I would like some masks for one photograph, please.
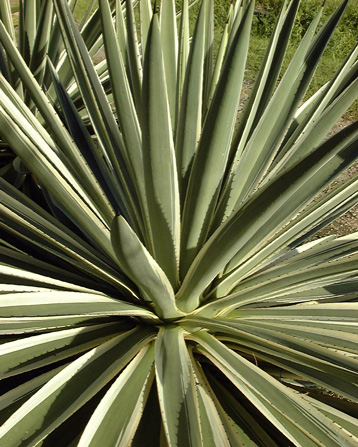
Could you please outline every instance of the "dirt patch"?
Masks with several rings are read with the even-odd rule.
[[[315,237],[321,237],[329,235],[333,235],[344,236],[358,231],[358,204],[357,204],[340,217],[318,232]],[[323,194],[326,194],[337,186],[348,180],[358,173],[358,161],[357,161],[347,169],[333,182],[326,188]],[[329,134],[331,135],[349,125],[352,121],[345,119],[340,119]]]

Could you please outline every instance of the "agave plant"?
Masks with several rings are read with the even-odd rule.
[[[61,37],[61,33],[52,1],[20,0],[18,4],[17,24],[13,22],[11,4],[10,0],[2,0],[0,4],[0,18],[2,26],[0,31],[3,35],[2,39],[10,41],[4,44],[8,48],[11,42],[12,51],[16,51],[29,68],[38,83],[47,93],[49,97],[55,96],[55,89],[53,85],[50,67],[46,62],[48,58],[58,71],[62,83],[68,91],[79,112],[83,105],[74,81],[73,73]],[[37,195],[41,194],[27,169],[5,141],[1,141],[0,156],[0,175],[17,187]],[[14,67],[6,57],[2,46],[0,44],[0,59],[1,73],[16,91],[20,97],[36,116],[37,110],[36,105],[32,100],[32,95],[23,79],[24,75],[18,66]],[[99,11],[90,16],[86,14],[80,25],[80,31],[87,48],[91,56],[95,56],[103,43],[103,37],[101,31],[101,23]],[[97,72],[103,81],[104,89],[109,88],[105,81],[107,68],[106,60],[97,60],[95,67]],[[76,12],[77,0],[69,0],[69,7],[72,12]]]
[[[213,0],[202,0],[192,37],[189,33],[189,4],[184,0],[178,15],[173,0],[162,0],[159,12],[149,1],[97,2],[108,69],[104,78],[98,73],[66,0],[52,0],[57,22],[76,83],[71,88],[48,58],[52,89],[51,96],[16,48],[5,23],[0,22],[0,37],[5,61],[29,94],[28,103],[2,70],[0,77],[0,135],[31,173],[45,200],[37,201],[0,178],[1,275],[0,314],[2,395],[0,399],[0,445],[5,447],[186,446],[201,447],[356,446],[358,442],[357,408],[358,392],[358,234],[312,240],[311,235],[358,202],[358,173],[321,196],[325,187],[357,159],[358,122],[325,139],[328,132],[358,95],[358,46],[354,48],[332,79],[307,100],[304,96],[320,58],[347,4],[346,0],[320,29],[321,6],[283,76],[279,73],[300,1],[284,2],[263,62],[243,111],[238,115],[255,2],[232,2],[218,53],[213,55]],[[77,88],[82,108],[70,93]]]

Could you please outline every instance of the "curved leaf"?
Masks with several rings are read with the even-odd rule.
[[[154,14],[152,20],[147,41],[144,65],[143,90],[143,108],[144,112],[142,116],[143,146],[143,161],[145,168],[145,179],[146,211],[148,215],[147,231],[150,244],[148,248],[154,258],[166,274],[174,288],[178,285],[178,272],[180,240],[180,212],[178,179],[175,158],[173,137],[170,116],[170,112],[165,77],[165,70],[160,32],[158,22],[157,14]],[[161,122],[158,126],[157,116],[161,116]]]
[[[122,216],[114,218],[112,229],[112,243],[120,265],[122,269],[131,279],[135,281],[142,293],[142,298],[154,307],[159,317],[167,319],[175,319],[181,315],[176,306],[175,302],[173,289],[168,279],[165,274],[140,241],[138,237],[129,226]]]
[[[119,376],[104,397],[94,412],[81,437],[78,447],[111,447],[115,445],[118,447],[127,447],[134,435],[146,402],[150,389],[154,375],[154,348],[152,343],[151,345],[143,348]],[[123,402],[126,402],[126,408],[123,412]]]
[[[84,404],[112,379],[150,340],[153,336],[153,331],[149,329],[136,329],[125,334],[115,337],[107,342],[83,355],[59,372],[13,414],[0,429],[0,441],[9,447],[30,447],[37,443],[50,433]]]
[[[202,446],[201,431],[199,419],[197,398],[193,370],[183,334],[182,330],[178,327],[172,326],[162,328],[159,332],[155,345],[155,365],[159,400],[163,417],[164,429],[170,446],[183,446],[197,447]]]
[[[205,120],[190,176],[184,207],[182,222],[182,228],[181,261],[180,266],[182,279],[184,277],[195,257],[201,248],[207,236],[211,219],[219,193],[235,123],[245,65],[243,61],[246,61],[252,17],[254,9],[254,2],[250,2],[248,9],[242,22],[239,27],[232,45],[228,52],[222,71],[222,75],[216,89],[216,92]]]
[[[332,424],[319,412],[296,392],[284,386],[239,355],[235,353],[213,337],[208,334],[196,334],[195,339],[201,346],[199,350],[213,362],[253,404],[289,438],[295,444],[315,447],[321,445],[341,446],[342,445],[353,446],[357,441],[353,436],[342,432],[339,427]]]

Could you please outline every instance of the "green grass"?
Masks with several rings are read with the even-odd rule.
[[[82,20],[86,15],[88,11],[92,4],[92,0],[78,0],[74,11],[74,15],[75,19],[79,22],[83,21]],[[96,1],[93,7],[93,9],[96,7],[97,3]]]
[[[87,12],[89,7],[91,6],[92,0],[78,0],[75,8],[74,15],[76,19],[76,20],[80,22],[85,16]],[[11,9],[13,14],[19,12],[19,7],[18,2],[12,2],[12,6]],[[15,18],[15,27],[17,24],[17,18]]]
[[[308,91],[307,96],[311,95],[320,87],[331,78],[337,69],[345,59],[357,41],[358,15],[357,0],[351,0],[347,7],[342,19],[325,51]],[[254,80],[255,74],[262,58],[271,33],[281,4],[281,0],[266,0],[264,2],[267,15],[261,15],[260,20],[256,16],[256,25],[254,22],[252,40],[247,69],[247,76],[250,80]],[[286,58],[283,64],[283,71],[287,66],[292,56],[309,24],[320,7],[322,0],[302,0],[293,31]],[[322,25],[338,6],[341,0],[327,0],[326,4],[323,11]],[[349,119],[358,119],[358,101],[356,101],[343,117]]]
[[[347,7],[342,19],[331,40],[317,68],[315,75],[307,92],[306,98],[310,96],[329,80],[344,60],[357,41],[358,17],[357,0],[351,0]],[[256,76],[265,53],[266,48],[283,0],[263,0],[256,2],[257,11],[264,5],[264,14],[256,13],[252,28],[251,39],[246,70],[246,79],[249,84],[254,82]],[[285,59],[282,72],[286,69],[305,31],[322,4],[322,0],[302,0]],[[222,31],[226,22],[230,4],[230,0],[215,0],[215,46],[218,50]],[[342,0],[327,0],[323,12],[322,25],[339,5]],[[358,102],[357,100],[345,114],[344,119],[358,119]],[[199,7],[195,5],[191,11],[194,17]],[[176,5],[181,5],[179,0]]]

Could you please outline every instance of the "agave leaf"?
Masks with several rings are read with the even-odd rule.
[[[71,160],[84,178],[88,178],[88,173],[84,167],[83,162],[79,164],[77,156],[79,158],[78,150],[71,140],[70,136],[58,116],[50,105],[46,96],[35,80],[31,72],[24,62],[14,44],[7,33],[2,23],[0,21],[0,39],[5,49],[7,54],[27,89],[31,94],[32,99],[38,108],[41,114],[46,120],[46,122],[54,136],[56,141],[60,146],[64,152]]]
[[[68,93],[60,81],[51,62],[52,61],[48,61],[53,81],[58,98],[70,132],[77,146],[80,150],[97,180],[93,196],[97,196],[99,191],[98,182],[104,193],[104,197],[108,202],[107,207],[120,211],[125,214],[125,205],[122,199],[124,193],[109,165],[105,160],[105,154],[101,153],[96,146],[84,124],[79,114]],[[101,200],[95,202],[101,205]]]
[[[118,43],[121,53],[123,62],[125,67],[127,68],[127,39],[125,22],[124,15],[121,3],[121,0],[116,0],[116,32]],[[144,16],[141,22],[145,22]],[[143,14],[141,11],[141,18]]]
[[[129,163],[132,180],[142,201],[144,186],[143,182],[144,173],[142,149],[142,137],[137,114],[131,92],[126,72],[124,63],[113,25],[111,11],[107,1],[100,1],[99,3],[104,32],[104,40],[109,72],[112,79],[116,79],[116,82],[112,83],[112,93],[118,114],[117,114],[125,145],[125,156]]]
[[[350,54],[331,80],[327,83],[314,95],[301,106],[295,116],[294,121],[287,133],[279,153],[274,162],[275,165],[283,159],[287,152],[295,149],[296,145],[294,144],[298,138],[302,138],[313,127],[315,123],[327,106],[331,104],[336,97],[341,94],[346,87],[352,82],[352,77],[356,75],[358,68],[358,64],[352,64],[358,58],[358,44],[352,50]],[[347,76],[349,80],[347,85]]]
[[[285,302],[289,303],[293,295],[298,294],[298,301],[308,301],[312,300],[316,297],[314,293],[317,288],[328,290],[324,296],[329,296],[329,289],[334,286],[338,296],[340,288],[340,284],[343,284],[342,292],[351,293],[355,292],[357,287],[356,281],[350,279],[357,273],[357,265],[350,265],[350,261],[343,264],[335,263],[332,267],[327,263],[319,268],[308,271],[300,272],[299,274],[290,276],[280,281],[271,283],[258,288],[254,291],[247,290],[245,294],[240,291],[233,291],[223,298],[224,302],[217,303],[211,306],[211,310],[216,312],[225,307],[239,306],[254,302],[256,303],[263,302]],[[310,290],[313,290],[313,296],[310,296]],[[273,291],[274,287],[278,287],[276,291]]]
[[[117,80],[112,84],[112,92],[118,113],[118,117],[120,121],[120,127],[123,134],[126,145],[126,157],[130,158],[133,164],[137,158],[141,159],[141,132],[131,92],[126,73],[122,54],[116,37],[112,19],[112,14],[109,5],[107,1],[100,1],[99,4],[103,29],[103,34],[107,60],[110,77]],[[138,166],[134,165],[134,171],[138,176],[143,175],[143,168],[138,160]],[[127,112],[121,113],[122,108]]]
[[[103,31],[101,25],[101,14],[97,6],[93,13],[83,25],[80,30],[84,42],[89,51],[89,55],[93,58],[95,57],[99,50],[103,49]],[[109,0],[109,4],[112,12],[114,13],[116,5],[116,0]],[[139,2],[136,0],[135,3]]]
[[[132,315],[141,316],[157,319],[148,309],[130,303],[98,294],[78,292],[62,291],[45,291],[34,293],[29,292],[1,294],[0,301],[0,315],[2,318],[7,317],[38,317],[74,315],[95,315],[101,317],[115,315],[119,316]]]
[[[257,256],[254,256],[249,260],[241,265],[224,279],[223,278],[222,283],[233,284],[238,277],[242,278],[250,269],[253,265],[257,265],[258,259],[263,260],[283,243],[284,245],[294,234],[296,235],[308,225],[314,224],[317,220],[322,219],[322,214],[329,214],[338,203],[344,204],[343,197],[347,197],[353,193],[355,186],[353,177],[344,187],[340,189],[342,192],[341,196],[334,197],[339,191],[334,192],[312,204],[307,210],[303,209],[294,222],[289,226],[281,229],[275,234],[275,239],[257,252]],[[324,153],[327,148],[336,145],[337,148],[348,149],[356,144],[358,123],[353,123],[341,131],[319,146],[316,151]],[[226,271],[234,270],[241,262],[238,257],[234,257],[226,267]],[[311,197],[314,197],[319,191],[313,192]],[[333,214],[330,219],[335,219]],[[336,174],[331,177],[333,179]]]
[[[290,226],[282,229],[277,233],[275,238],[271,240],[259,251],[235,270],[220,283],[223,287],[227,278],[227,286],[230,287],[229,283],[234,285],[236,276],[242,278],[246,277],[250,271],[254,271],[260,268],[264,264],[266,259],[273,258],[273,254],[281,250],[292,242],[292,250],[303,240],[305,240],[321,228],[328,224],[348,210],[356,203],[357,189],[357,179],[355,175],[353,178],[319,199],[315,202],[308,206]],[[284,252],[291,249],[287,248]]]
[[[286,262],[281,260],[278,265],[271,268],[266,267],[265,272],[260,273],[243,282],[234,289],[236,293],[245,290],[245,294],[255,288],[258,300],[262,295],[258,288],[262,291],[266,289],[265,295],[273,281],[278,281],[276,284],[278,287],[275,293],[278,294],[281,287],[277,284],[287,282],[285,286],[285,293],[290,293],[290,286],[286,287],[289,283],[293,287],[300,286],[304,277],[313,281],[312,288],[315,288],[315,282],[324,280],[326,269],[330,269],[330,265],[334,260],[335,273],[339,282],[338,276],[355,270],[355,257],[347,259],[346,255],[353,255],[357,253],[357,243],[354,236],[348,236],[335,240],[323,242],[305,250],[301,248],[297,250],[292,250]]]
[[[64,46],[57,18],[56,14],[53,14],[52,28],[50,33],[47,51],[47,58],[52,62],[55,67],[58,63],[61,56],[65,59],[66,58],[63,53]],[[51,75],[46,66],[43,81],[43,83],[48,90],[50,98],[53,92],[51,84]],[[68,71],[70,71],[71,67],[68,60],[67,63]],[[69,4],[71,8],[72,0]]]
[[[306,100],[305,100],[297,110],[293,117],[293,120],[288,129],[284,139],[283,140],[280,148],[274,160],[270,169],[282,158],[294,142],[301,134],[303,129],[306,124],[310,119],[312,115],[316,111],[329,88],[329,82],[327,82],[319,89]],[[291,140],[292,144],[288,145],[288,140]],[[296,133],[295,138],[293,135]]]
[[[245,65],[242,61],[246,61],[252,16],[254,9],[252,1],[247,10],[244,18],[236,34],[235,39],[227,55],[221,78],[217,86],[216,92],[204,124],[190,176],[183,214],[182,223],[181,278],[183,278],[196,255],[205,241],[223,177],[232,135],[235,123]]]
[[[27,135],[34,141],[39,141],[44,140],[51,150],[48,150],[49,158],[51,158],[52,151],[54,157],[61,156],[55,143],[50,136],[33,115],[21,99],[1,75],[0,78],[0,84],[2,89],[2,102],[7,111],[11,113],[13,117],[17,121],[19,126],[24,130],[26,129]],[[99,188],[87,166],[83,161],[83,157],[79,152],[77,147],[71,142],[66,154],[78,171],[77,172],[82,184],[91,191],[92,196],[94,197],[104,215],[111,219],[113,215],[109,210],[107,200]],[[4,137],[8,137],[15,132],[13,130]],[[63,162],[59,159],[58,164],[61,166]],[[67,135],[70,138],[65,128],[64,131]],[[63,168],[64,172],[68,172],[66,168]],[[14,134],[12,138],[17,138]],[[7,96],[7,99],[4,95],[4,92]],[[16,112],[14,106],[18,109]]]
[[[99,82],[98,77],[90,56],[90,51],[93,51],[93,41],[89,44],[84,36],[80,32],[76,23],[65,0],[57,0],[54,2],[56,14],[66,51],[61,58],[60,62],[56,68],[60,78],[66,88],[69,87],[68,82],[73,82],[73,75],[77,82],[81,80],[79,86],[85,102],[95,126],[98,127],[99,137],[106,141],[104,134],[100,134],[103,127],[105,127],[109,133],[109,141],[119,134],[118,130],[114,124],[115,121],[102,87]],[[94,39],[98,39],[98,34],[100,35],[101,45],[103,45],[100,29],[101,22],[99,9],[92,17],[97,16],[96,30]],[[103,106],[104,123],[100,124],[95,110]],[[63,68],[68,76],[64,80]],[[91,87],[93,91],[92,94],[88,91]],[[118,147],[115,143],[113,147]],[[93,29],[89,31],[92,33]]]
[[[347,4],[347,0],[344,0],[332,16],[321,29],[312,44],[308,46],[312,38],[321,16],[321,10],[317,15],[315,19],[311,24],[296,54],[278,87],[272,100],[264,112],[264,116],[271,118],[261,120],[247,145],[240,161],[236,160],[236,166],[232,175],[233,183],[230,187],[230,203],[226,209],[226,215],[230,215],[233,210],[238,209],[252,192],[259,182],[273,159],[286,132],[288,124],[298,107],[313,75],[317,64]],[[241,155],[242,150],[238,150],[237,158]],[[320,135],[320,141],[326,134]]]
[[[357,441],[352,436],[341,432],[339,428],[329,423],[324,416],[298,394],[284,386],[245,359],[228,348],[209,334],[201,333],[195,335],[194,339],[201,345],[198,349],[214,363],[244,395],[250,398],[251,402],[291,440],[294,444],[309,446],[315,446],[320,443],[337,447],[345,444],[353,447]]]
[[[79,357],[55,376],[26,402],[10,417],[0,429],[0,441],[9,447],[14,447],[20,444],[24,447],[31,447],[50,433],[83,405],[113,378],[152,338],[153,332],[149,329],[136,329],[122,335],[117,336]]]
[[[211,82],[210,90],[208,98],[208,108],[210,107],[220,76],[226,51],[228,46],[228,42],[230,33],[229,21],[227,21],[224,29],[222,35],[218,52],[215,65]],[[232,4],[230,7],[231,16],[232,14]]]
[[[238,345],[241,349],[248,350],[256,356],[297,374],[326,388],[334,390],[338,393],[354,401],[358,401],[358,377],[357,364],[355,360],[339,352],[333,351],[310,340],[304,340],[285,334],[284,330],[278,334],[273,328],[247,323],[243,320],[233,322],[222,320],[218,320],[214,322],[195,320],[189,324],[196,324],[215,332],[215,327],[220,336]],[[341,377],[338,384],[336,380],[337,376]]]
[[[37,317],[10,317],[0,318],[1,329],[0,334],[8,336],[11,335],[20,336],[23,334],[34,334],[49,331],[63,329],[81,327],[79,326],[113,322],[119,317],[112,317],[93,315],[84,315],[80,316],[74,315],[65,316],[61,316]],[[148,321],[149,321],[148,317],[143,312],[142,319]],[[128,326],[123,327],[127,329],[134,326]]]
[[[334,408],[333,406],[327,405],[314,399],[313,399],[306,395],[303,397],[309,401],[309,402],[326,416],[331,419],[334,423],[338,424],[343,428],[357,437],[358,435],[358,430],[356,422],[356,418],[354,418]]]
[[[308,154],[312,153],[319,143],[338,120],[354,101],[354,99],[358,92],[358,75],[353,82],[332,102],[322,114],[320,118],[316,121],[315,126],[311,128],[308,136],[300,138],[286,155],[277,165],[275,171],[276,171],[288,168],[298,162],[298,160]],[[273,175],[273,171],[268,174],[268,179]]]
[[[235,8],[234,1],[231,1],[228,12],[226,24],[228,25],[228,29],[231,31],[233,27],[233,23],[235,19]],[[215,7],[215,4],[214,5]],[[214,68],[215,70],[215,67]]]
[[[254,293],[254,302],[260,302],[272,298],[272,290],[276,297],[281,295],[285,296],[305,290],[314,289],[318,286],[327,287],[334,282],[338,288],[341,281],[350,280],[354,283],[354,273],[357,268],[356,256],[357,250],[356,238],[348,237],[329,242],[321,247],[315,247],[295,256],[293,252],[288,262],[282,262],[275,268],[266,268],[264,273],[252,276],[249,280],[243,281],[230,292],[232,285],[232,276],[228,281],[224,280],[218,286],[217,290],[212,292],[212,296],[222,295],[225,288],[225,305],[229,305],[228,301],[232,298],[239,306],[252,302],[249,294]],[[346,255],[351,255],[348,259]]]
[[[175,148],[178,171],[181,203],[181,207],[183,207],[183,202],[186,195],[187,186],[192,165],[198,142],[200,137],[202,104],[202,91],[204,67],[205,33],[205,12],[204,3],[202,3],[192,40],[189,57],[187,63],[187,71],[181,97],[179,117],[176,133],[176,141]]]
[[[72,329],[67,329],[46,334],[36,335],[2,344],[0,347],[0,353],[2,360],[0,370],[1,377],[5,378],[35,369],[59,361],[88,350],[109,339],[118,334],[118,327],[114,322],[109,324],[97,325]]]
[[[48,284],[55,288],[65,288],[77,291],[91,292],[96,291],[101,291],[110,294],[114,292],[115,288],[109,284],[100,283],[93,278],[89,278],[82,270],[81,274],[71,272],[64,268],[46,261],[37,259],[25,253],[22,253],[13,248],[4,247],[0,247],[1,261],[1,272],[0,276],[3,283],[0,287],[2,291],[6,286],[8,291],[13,287],[19,289],[20,287],[27,288],[46,288]]]
[[[307,84],[303,85],[304,75],[308,69],[313,75],[314,68],[312,64],[306,63],[305,58],[310,49],[310,45],[322,14],[321,9],[310,25],[272,99],[262,114],[268,118],[260,121],[253,132],[251,128],[254,116],[248,117],[249,126],[243,129],[242,135],[237,135],[237,147],[229,178],[228,178],[220,200],[218,215],[216,219],[216,226],[235,210],[239,209],[241,205],[246,199],[258,181],[258,172],[266,168],[272,153],[272,148],[278,138],[280,138],[301,100]],[[273,59],[274,53],[272,48],[271,59],[268,55],[266,70],[270,69],[270,63],[278,62]],[[251,130],[251,139],[247,140]],[[286,35],[290,31],[285,29]],[[275,39],[279,39],[278,32]]]
[[[136,432],[134,437],[129,447],[140,447],[144,445],[151,447],[168,447],[168,445],[164,431],[161,417],[156,384],[155,379],[150,390],[146,405]]]
[[[165,79],[164,63],[157,14],[154,13],[147,42],[144,66],[143,91],[143,110],[142,121],[143,143],[143,161],[145,168],[145,177],[146,211],[148,215],[147,231],[149,236],[151,254],[166,274],[174,288],[178,285],[178,280],[180,217],[179,191],[173,139],[170,117],[170,112]],[[161,121],[158,126],[157,116],[161,116]]]
[[[176,103],[177,107],[176,114],[176,123],[178,122],[179,112],[179,107],[181,103],[182,99],[182,95],[184,82],[186,74],[187,63],[189,54],[189,13],[188,0],[183,0],[182,9],[180,20],[179,36],[178,37],[179,41],[178,58],[177,89],[177,94]]]
[[[233,15],[233,19],[235,19],[237,15],[238,14],[239,14],[241,8],[243,7],[244,3],[243,1],[236,0],[232,3],[234,3]]]
[[[230,32],[229,41],[229,43],[230,47],[232,43],[236,32],[237,32],[238,28],[239,27],[244,14],[245,10],[248,6],[249,0],[237,0],[234,7],[232,17],[229,17]]]
[[[146,43],[153,14],[151,0],[143,0],[139,2],[140,16],[141,38],[141,45],[142,55],[146,54],[145,53]],[[117,33],[122,33],[125,31],[125,27],[122,32],[119,28]],[[124,40],[122,35],[120,39]]]
[[[13,41],[15,41],[15,30],[12,18],[11,5],[10,0],[5,0],[0,3],[0,18],[10,36]]]
[[[139,121],[141,123],[142,103],[142,63],[140,55],[139,45],[137,35],[136,24],[133,0],[130,0],[125,2],[126,10],[127,38],[127,43],[128,49],[127,53],[130,78],[131,82],[130,83],[134,98]]]
[[[89,50],[89,54],[92,59],[94,58],[103,47],[103,37],[102,32],[100,32],[98,38],[93,45]],[[96,69],[96,64],[94,60],[93,63]],[[113,2],[112,3],[113,5]]]
[[[282,4],[282,8],[264,58],[254,86],[250,92],[250,96],[247,107],[245,103],[245,112],[251,116],[250,109],[250,103],[252,104],[254,115],[254,120],[251,128],[254,129],[259,121],[259,117],[263,114],[265,108],[268,104],[274,90],[280,71],[285,53],[287,48],[291,30],[299,8],[300,0],[291,2],[287,5],[286,1]],[[233,144],[234,148],[236,143],[234,138]],[[244,121],[244,114],[241,121]]]
[[[292,245],[293,247],[299,245],[303,237],[305,240],[325,226],[329,224],[349,210],[355,205],[355,203],[357,192],[357,180],[356,176],[352,176],[352,178],[348,180],[346,184],[339,185],[328,193],[326,197],[320,197],[317,202],[313,203],[302,213],[302,217],[292,229],[295,236]],[[279,238],[278,243],[282,242]],[[309,217],[308,215],[310,210],[311,212]],[[291,240],[291,237],[285,239]]]
[[[332,321],[333,322],[339,323],[343,320],[349,323],[353,323],[356,309],[357,309],[357,303],[323,303],[321,304],[299,305],[287,307],[266,309],[240,309],[233,311],[228,315],[232,318],[238,318],[247,314],[247,319],[251,314],[251,317],[261,319],[263,319],[266,314],[268,319],[279,319],[285,316],[290,320],[297,322],[304,321],[306,323],[310,321],[315,322],[326,321],[328,325]]]
[[[34,40],[33,45],[30,63],[30,69],[38,83],[42,85],[46,63],[46,56],[50,39],[52,23],[53,23],[53,6],[52,2],[43,3],[39,11],[38,10],[39,15],[36,35]]]
[[[9,67],[7,61],[5,57],[5,54],[3,50],[3,48],[0,44],[0,71],[1,75],[5,78],[7,82],[10,82],[10,72]]]
[[[175,4],[175,0],[162,0],[160,11],[160,31],[162,43],[163,58],[165,71],[165,82],[166,80],[168,98],[172,129],[175,125],[176,111],[177,61],[178,63],[178,42],[176,18]]]
[[[254,351],[257,347],[256,356],[269,363],[277,366],[298,375],[301,378],[308,380],[310,384],[317,384],[324,387],[324,389],[329,389],[347,398],[351,401],[357,402],[357,384],[351,381],[356,379],[354,376],[348,377],[347,376],[343,378],[341,383],[337,386],[337,375],[339,371],[338,367],[334,372],[327,372],[325,368],[320,368],[316,362],[315,364],[317,368],[313,368],[309,361],[305,362],[301,362],[305,355],[290,356],[293,358],[286,358],[287,356],[283,354],[283,350],[274,348],[275,354],[269,349],[258,347],[254,345]],[[223,338],[228,342],[234,343],[234,339],[224,336]]]
[[[144,409],[154,376],[154,346],[153,343],[151,345],[144,347],[119,376],[104,397],[94,412],[86,427],[81,437],[78,447],[93,447],[97,446],[110,447],[114,445],[118,447],[127,447],[133,437]],[[126,412],[122,409],[123,402],[126,402]]]
[[[198,405],[203,443],[204,447],[215,447],[219,445],[225,447],[229,447],[232,445],[240,445],[240,439],[230,420],[220,404],[206,378],[203,370],[198,362],[196,362],[192,350],[189,349],[189,353],[194,372],[197,393]]]
[[[358,123],[353,124],[321,143],[330,127],[358,93],[358,66],[356,46],[332,79],[304,103],[300,104],[320,57],[346,5],[345,0],[314,39],[319,13],[280,83],[276,83],[299,2],[285,0],[257,80],[240,122],[237,117],[254,5],[253,0],[227,2],[229,16],[214,70],[214,0],[203,0],[195,29],[188,8],[198,0],[183,0],[184,12],[176,15],[174,0],[161,0],[160,22],[150,0],[100,0],[93,14],[89,10],[79,28],[71,15],[78,0],[19,1],[19,52],[6,24],[0,21],[0,131],[0,207],[0,355],[5,394],[0,400],[0,444],[9,447],[70,447],[120,444],[124,447],[187,447],[246,446],[354,447],[358,442],[355,418],[358,395],[357,337],[358,233],[342,238],[328,237],[305,243],[311,234],[358,201],[358,176],[357,172],[322,196],[323,189],[357,159]],[[0,3],[0,20],[5,14],[10,22],[10,2]],[[105,50],[106,59],[94,64],[93,59],[98,49]],[[46,68],[41,48],[49,47]],[[178,36],[176,19],[182,17]]]
[[[129,291],[129,284],[127,279],[123,278],[121,274],[114,269],[115,264],[110,261],[99,252],[95,253],[89,244],[61,224],[48,213],[10,185],[0,179],[1,188],[0,193],[2,204],[0,211],[5,228],[15,232],[21,236],[21,239],[27,240],[43,249],[43,256],[46,260],[46,253],[53,253],[58,257],[64,259],[71,264],[95,276],[102,277],[105,281],[113,284],[125,293]]]
[[[232,390],[229,390],[212,375],[207,375],[214,389],[216,394],[220,400],[219,404],[220,406],[220,402],[230,418],[229,420],[233,426],[240,440],[250,447],[259,447],[262,445],[269,447],[279,447],[276,443],[268,434],[260,424],[241,404],[234,394],[232,394]]]
[[[163,271],[140,241],[123,217],[119,216],[114,219],[112,230],[112,243],[120,265],[122,270],[126,273],[128,277],[134,280],[142,293],[142,298],[154,306],[158,315],[161,317],[170,319],[179,317],[181,314],[176,307],[173,289],[168,279]]]
[[[155,363],[159,401],[163,415],[163,420],[165,431],[169,445],[181,447],[182,446],[202,446],[201,434],[196,391],[193,369],[182,331],[180,327],[168,326],[160,329],[155,344]]]
[[[281,68],[282,62],[287,46],[290,34],[300,1],[298,0],[294,2],[291,2],[287,9],[287,2],[283,3],[279,17],[267,48],[265,56],[258,74],[255,83],[250,91],[250,95],[244,106],[244,109],[239,119],[239,124],[235,132],[232,144],[230,158],[231,163],[235,152],[240,153],[244,147],[248,139],[255,128],[271,97]]]
[[[296,328],[291,321],[284,321],[282,324],[272,321],[268,323],[255,321],[254,325],[256,325],[265,329],[269,329],[296,337],[311,341],[320,345],[323,346],[344,352],[357,353],[357,347],[355,341],[354,328],[350,327],[344,329],[344,325],[342,325],[338,328],[336,323],[328,322],[326,326],[322,324],[314,324],[314,327],[308,323],[300,324]]]
[[[33,133],[29,124],[13,106],[7,97],[2,96],[4,107],[0,107],[0,121],[2,129],[2,134],[11,145],[17,148],[17,153],[21,157],[25,164],[32,166],[37,175],[43,184],[63,206],[76,216],[80,225],[102,248],[110,257],[112,250],[108,245],[109,239],[109,234],[107,225],[93,205],[90,198],[81,187],[71,173],[63,163],[40,136]],[[19,127],[12,126],[14,120]],[[54,184],[54,177],[57,181],[55,188]]]
[[[210,87],[212,83],[213,68],[214,62],[214,0],[203,0],[204,5],[206,18],[205,21],[205,47],[204,54],[205,52],[204,68],[203,91],[203,116],[205,116],[209,108],[209,97]]]
[[[241,265],[259,249],[262,242],[280,228],[309,200],[317,193],[343,169],[355,160],[355,148],[356,134],[350,130],[347,135],[332,137],[339,141],[333,150],[329,141],[322,144],[321,150],[313,153],[267,185],[233,216],[225,221],[213,235],[200,252],[187,275],[178,294],[178,301],[185,305],[186,310],[196,308],[199,302],[200,295],[211,281],[216,277],[227,262],[234,257],[226,270],[230,271],[237,266],[238,258]],[[229,280],[233,283],[242,277],[242,272],[238,268]],[[319,170],[314,169],[319,166]]]
[[[70,61],[66,52],[63,52],[64,46],[61,36],[61,31],[56,14],[51,34],[51,40],[49,46],[49,50],[48,57],[56,67],[60,78],[67,89],[73,82],[73,74]],[[99,13],[98,9],[81,25],[81,34],[92,58],[103,44],[103,39],[101,27],[100,13]],[[72,13],[77,3],[77,0],[70,0],[68,4]],[[45,78],[45,85],[49,87],[50,81],[50,73],[47,71]],[[51,97],[53,93],[52,85],[49,89],[49,96]],[[110,0],[111,9],[114,5],[114,0]]]
[[[26,105],[20,96],[16,92],[12,87],[8,80],[4,77],[0,75],[0,85],[2,90],[11,101],[31,125],[37,133],[39,133],[41,136],[56,154],[60,153],[53,140],[48,133],[41,124],[38,119],[36,119],[30,109]]]
[[[351,342],[355,337],[357,332],[352,315],[355,313],[357,308],[356,303],[327,304],[323,303],[319,305],[309,304],[290,306],[290,310],[283,307],[267,309],[267,313],[264,309],[245,309],[235,310],[229,314],[229,318],[239,319],[243,317],[246,321],[265,327],[272,327],[278,331],[282,330],[299,337],[316,341],[323,345],[327,345],[333,348],[338,348],[344,351],[351,352],[355,352],[356,348]],[[261,318],[265,314],[268,318]],[[325,334],[327,338],[323,338]]]
[[[62,289],[83,292],[94,292],[94,290],[65,281],[58,280],[45,275],[36,274],[30,271],[23,270],[17,267],[12,267],[8,265],[4,265],[0,264],[0,277],[3,282],[0,286],[0,290],[4,291],[13,287],[15,292],[16,285],[14,283],[18,282],[19,284],[23,285],[24,289],[30,285],[34,286],[40,284],[42,288],[51,288],[60,290]],[[37,264],[38,260],[28,259],[28,262],[33,261],[34,264]],[[1,248],[1,254],[4,254],[5,249]],[[13,250],[7,250],[11,253]],[[14,259],[18,259],[15,256]]]
[[[68,53],[74,55],[71,59],[71,64],[75,64],[72,68],[77,81],[93,125],[104,149],[108,156],[115,172],[118,177],[123,188],[126,192],[125,196],[128,200],[127,211],[134,222],[138,222],[138,205],[134,188],[130,179],[126,162],[126,155],[122,137],[109,103],[95,69],[93,65],[82,37],[78,30],[73,18],[69,12],[67,4],[62,0],[55,0],[55,4],[56,10],[64,40]]]
[[[95,14],[95,12],[93,13],[94,5],[95,7],[96,0],[92,0],[90,4],[89,4],[86,12],[81,21],[79,28],[82,29],[84,26],[88,21],[89,17],[93,14]],[[75,4],[74,9],[76,6]],[[76,2],[77,4],[77,1]]]
[[[81,34],[86,45],[86,47],[90,49],[95,46],[96,42],[101,41],[103,36],[102,37],[102,32],[100,16],[100,12],[97,7],[90,17],[86,21],[81,28]],[[109,4],[113,12],[115,5],[115,0],[109,0]]]
[[[32,54],[36,36],[37,20],[38,10],[36,0],[27,0],[24,4],[25,30],[24,28],[27,43],[29,47],[30,55]]]
[[[63,364],[62,366],[55,368],[28,381],[7,392],[0,397],[0,424],[2,425],[16,410],[40,388],[51,379],[65,367]]]
[[[18,23],[18,45],[21,55],[26,63],[27,64],[28,64],[30,57],[30,52],[29,45],[27,39],[26,33],[25,16],[25,9],[24,0],[19,0]]]

